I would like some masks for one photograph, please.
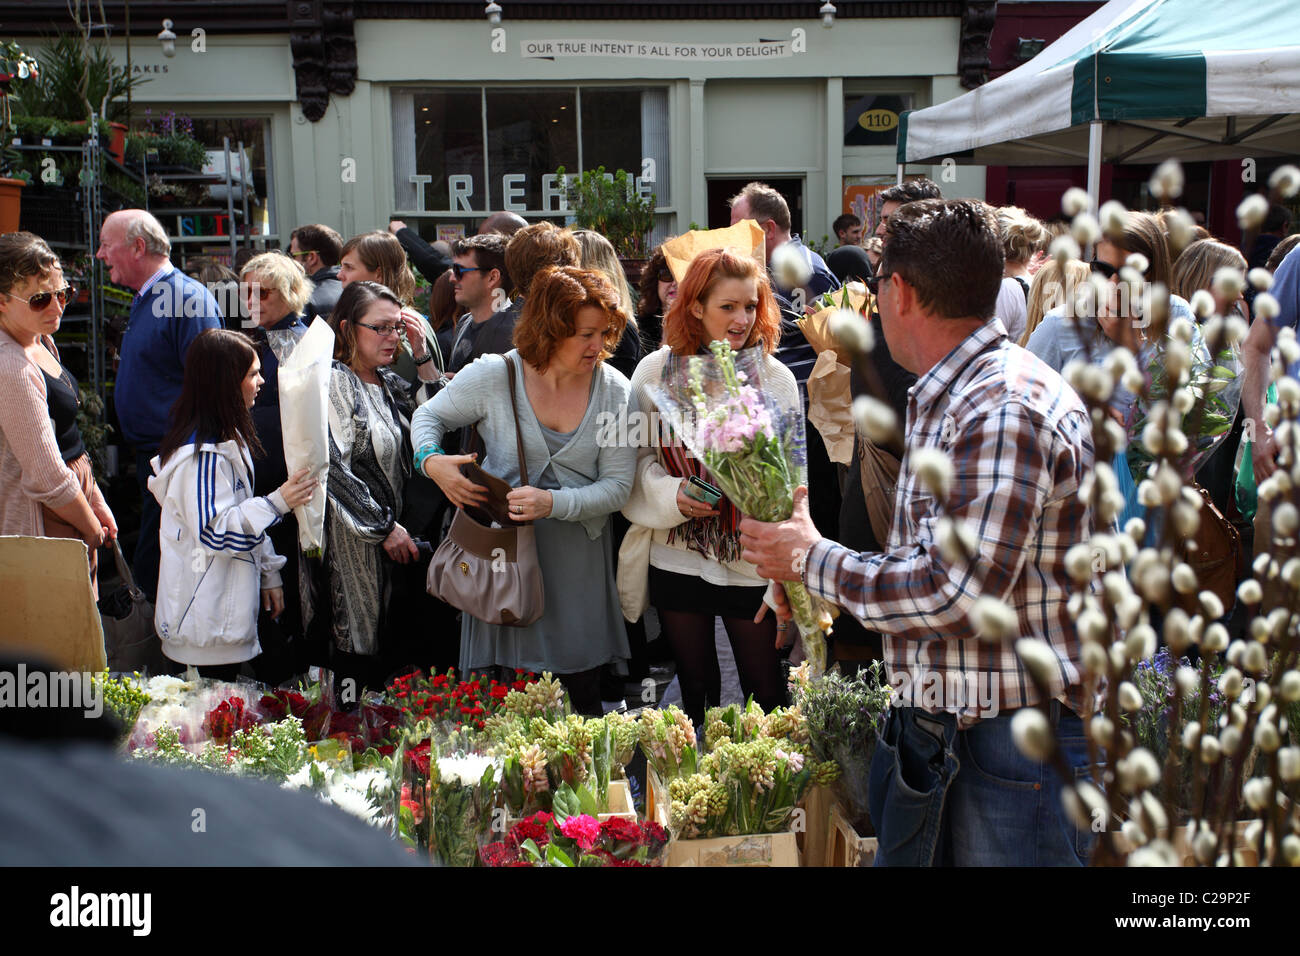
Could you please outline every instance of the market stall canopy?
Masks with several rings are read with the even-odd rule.
[[[1218,0],[1112,0],[1019,68],[951,101],[902,115],[897,148],[898,163],[938,163],[951,156],[956,162],[989,165],[1060,165],[1088,162],[1090,124],[1104,123],[1100,161],[1114,163],[1155,163],[1170,157],[1196,161],[1253,156],[1294,155],[1300,148],[1300,25],[1296,0],[1253,0],[1249,3],[1225,4]]]

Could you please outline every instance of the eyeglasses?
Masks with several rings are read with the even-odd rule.
[[[477,271],[481,271],[480,267],[465,267],[455,263],[453,263],[451,267],[454,277],[458,279],[463,277],[465,273]]]
[[[305,250],[307,251],[289,252],[290,256],[295,259],[302,259],[311,255],[313,251],[311,250]]]
[[[658,271],[657,278],[659,282],[670,283],[676,282],[676,278],[669,268],[664,268]]]
[[[7,292],[3,293],[6,297],[17,299],[21,301],[26,301],[30,308],[36,311],[42,311],[49,307],[52,301],[57,297],[61,307],[65,305],[70,298],[75,298],[76,292],[75,286],[69,285],[55,291],[45,291],[37,293],[25,299]]]
[[[1118,269],[1111,264],[1101,260],[1094,259],[1089,264],[1091,271],[1100,275],[1107,280],[1114,278],[1118,274]]]
[[[399,326],[395,325],[376,326],[359,321],[355,324],[371,330],[383,338],[397,335],[399,331]]]
[[[879,286],[881,282],[885,277],[877,274],[873,274],[862,278],[862,282],[873,296],[879,295]]]

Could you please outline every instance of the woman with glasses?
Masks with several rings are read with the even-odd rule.
[[[349,281],[328,321],[337,334],[329,397],[330,466],[327,481],[326,558],[333,644],[333,668],[338,676],[355,678],[359,684],[378,689],[390,672],[405,661],[395,660],[388,642],[391,588],[391,563],[406,565],[418,559],[420,551],[399,520],[410,469],[410,417],[414,405],[410,386],[392,371],[403,321],[401,300],[387,288],[370,280]]]
[[[401,304],[398,350],[391,370],[410,384],[441,383],[446,366],[436,335],[428,320],[412,307],[416,290],[415,280],[400,242],[389,232],[373,231],[350,238],[344,245],[337,278],[345,290],[350,283],[364,280],[378,283],[389,289]]]
[[[254,474],[256,495],[268,495],[288,479],[281,422],[277,370],[307,330],[302,317],[314,288],[299,261],[277,252],[259,254],[247,262],[239,276],[244,299],[242,306],[252,328],[246,328],[257,352],[264,382],[250,411],[257,437],[265,453]],[[263,615],[258,628],[262,653],[253,665],[259,679],[273,685],[305,669],[311,661],[291,659],[291,648],[301,651],[304,645],[296,640],[302,631],[302,609],[300,605],[298,527],[292,511],[267,531],[276,552],[287,559],[282,572],[286,608],[277,621]]]
[[[43,240],[27,231],[0,235],[0,382],[5,383],[0,403],[0,534],[76,538],[85,542],[89,551],[89,572],[92,591],[97,595],[97,548],[118,535],[115,519],[93,477],[92,466],[76,421],[80,400],[77,381],[61,363],[52,336],[59,328],[65,306],[76,292],[65,282],[60,261]]]
[[[639,297],[637,306],[636,319],[640,333],[643,354],[647,355],[658,350],[662,343],[663,317],[677,297],[678,288],[676,280],[669,268],[661,245],[653,250],[643,271],[638,285]]]

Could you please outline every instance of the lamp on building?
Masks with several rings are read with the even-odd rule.
[[[165,57],[175,57],[175,43],[177,36],[172,30],[173,22],[171,19],[163,19],[163,30],[156,36],[162,47],[162,51]]]
[[[502,6],[493,0],[486,5],[484,12],[490,24],[497,24],[501,23]]]
[[[1022,38],[1018,38],[1016,56],[1022,62],[1026,62],[1035,57],[1042,52],[1046,45],[1046,40],[1039,38]]]
[[[833,27],[835,17],[837,10],[833,3],[828,1],[821,6],[819,11],[821,15],[824,28],[829,29]]]

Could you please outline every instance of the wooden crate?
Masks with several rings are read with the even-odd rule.
[[[783,832],[772,834],[756,834],[693,840],[675,839],[668,845],[665,865],[671,867],[691,866],[712,867],[799,867],[799,851],[794,832]]]
[[[609,811],[598,815],[600,822],[615,818],[623,819],[635,823],[638,819],[632,798],[630,786],[626,780],[611,781],[607,792]]]
[[[834,802],[831,808],[829,838],[826,844],[825,867],[868,867],[873,865],[878,845],[876,837],[861,837],[849,821],[838,802]]]
[[[807,867],[822,867],[826,865],[827,848],[831,827],[831,808],[836,802],[831,788],[821,786],[809,787],[797,807],[802,811],[802,828],[796,831],[797,839],[801,854],[801,865]]]

